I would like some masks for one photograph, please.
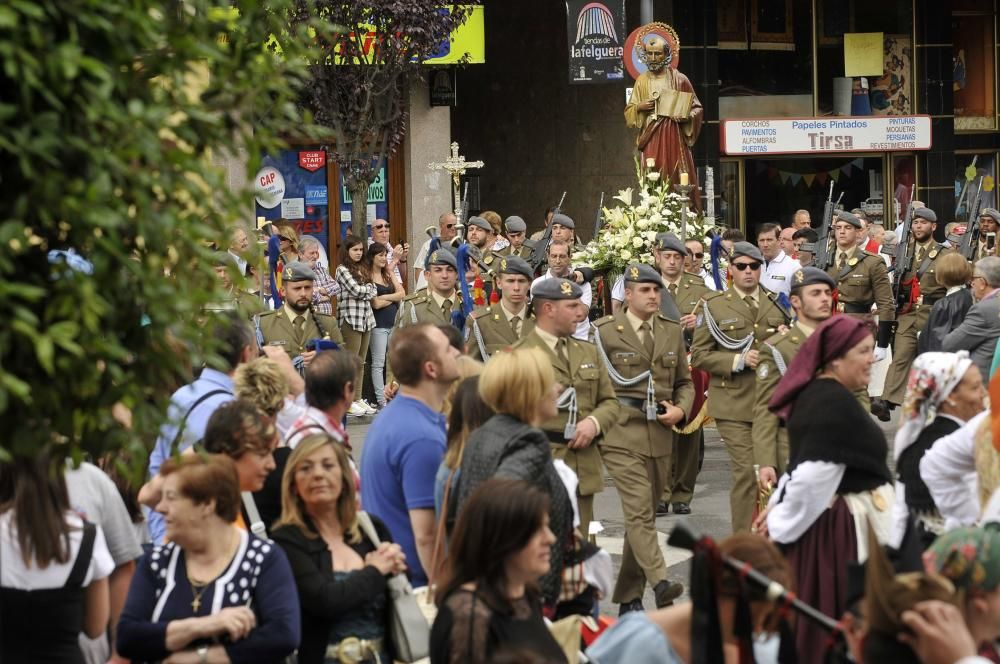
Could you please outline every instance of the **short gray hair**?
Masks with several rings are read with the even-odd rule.
[[[982,276],[991,288],[996,288],[1000,287],[1000,257],[994,256],[990,256],[981,259],[975,263],[975,271],[978,276]]]
[[[300,251],[305,251],[307,247],[315,246],[322,249],[322,245],[317,238],[310,236],[303,236],[300,241],[299,246]]]

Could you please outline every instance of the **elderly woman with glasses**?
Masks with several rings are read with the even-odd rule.
[[[921,475],[920,464],[923,457],[939,439],[956,431],[984,409],[985,389],[980,372],[964,350],[957,353],[928,352],[920,355],[915,359],[910,372],[904,404],[903,418],[896,435],[894,453],[897,477],[896,486],[896,500],[893,511],[893,532],[891,543],[898,548],[904,536],[910,515],[914,517],[916,532],[925,549],[939,534],[944,532],[944,521]]]

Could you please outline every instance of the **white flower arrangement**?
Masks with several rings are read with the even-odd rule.
[[[580,251],[573,255],[574,264],[587,265],[598,271],[603,271],[615,276],[624,272],[627,265],[636,260],[653,266],[652,251],[657,233],[670,232],[680,237],[685,198],[682,194],[674,192],[668,177],[664,177],[649,164],[646,168],[636,159],[636,171],[639,189],[628,188],[621,191],[613,198],[621,204],[613,208],[605,207],[603,211],[603,225],[597,236]],[[687,212],[686,237],[703,241],[712,225],[692,211]],[[634,200],[638,191],[638,205]]]

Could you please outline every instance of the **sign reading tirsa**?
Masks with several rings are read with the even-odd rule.
[[[568,18],[567,27],[569,50],[569,83],[574,84],[602,83],[624,79],[623,61],[625,33],[625,21],[624,0],[567,0]]]
[[[721,127],[721,151],[728,155],[769,154],[794,154],[830,152],[873,152],[926,150],[931,147],[931,123],[929,116],[866,116],[828,118],[723,120]]]

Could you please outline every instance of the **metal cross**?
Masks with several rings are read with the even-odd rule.
[[[459,146],[457,142],[452,142],[450,146],[451,150],[451,154],[446,161],[429,163],[428,167],[433,170],[446,170],[452,175],[454,196],[455,213],[456,217],[461,217],[461,205],[460,182],[461,175],[465,174],[467,169],[478,169],[484,167],[484,161],[476,161],[466,162],[464,156],[459,155]]]

